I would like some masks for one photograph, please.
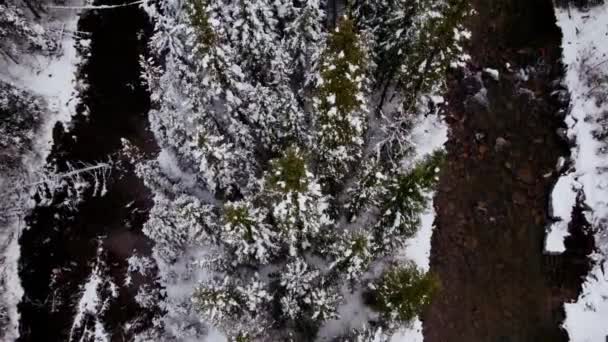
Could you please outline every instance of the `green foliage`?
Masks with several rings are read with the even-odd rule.
[[[239,333],[239,334],[231,340],[234,342],[251,342],[252,340],[249,335],[250,334],[244,333]]]
[[[408,238],[414,235],[418,229],[420,215],[426,207],[428,199],[426,194],[437,181],[437,174],[444,157],[443,152],[436,152],[418,164],[408,173],[397,177],[389,181],[387,188],[387,193],[386,200],[384,204],[384,214],[379,224],[380,228],[381,240],[391,244],[390,237],[395,235],[401,239]],[[393,240],[395,243],[399,240]]]
[[[350,7],[358,27],[374,37],[372,52],[375,69],[374,76],[379,83],[395,81],[404,98],[403,104],[407,110],[415,105],[420,95],[439,90],[443,87],[446,72],[450,65],[457,60],[461,54],[460,41],[463,35],[456,33],[462,30],[462,24],[465,18],[470,12],[470,6],[466,0],[396,0],[392,1],[382,0],[377,1],[355,0]]]
[[[244,227],[245,233],[243,237],[244,240],[250,243],[253,241],[253,236],[252,229],[256,222],[252,218],[249,213],[249,209],[245,206],[240,205],[230,203],[232,204],[227,204],[224,208],[224,217],[227,224],[233,227]]]
[[[213,321],[219,322],[228,317],[239,314],[240,310],[240,306],[238,300],[238,294],[235,287],[231,286],[226,280],[223,284],[203,286],[198,287],[193,294],[192,301],[198,311],[204,315],[209,319]]]
[[[373,294],[373,307],[390,319],[402,322],[409,322],[425,308],[430,303],[433,296],[439,289],[439,282],[437,278],[429,273],[424,273],[414,265],[409,264],[404,266],[394,266],[384,272],[379,282],[374,287]]]
[[[215,43],[215,35],[209,21],[209,16],[207,11],[208,5],[207,0],[188,0],[188,5],[187,7],[191,25],[194,29],[196,33],[198,42],[203,48],[209,47]]]
[[[362,47],[352,21],[344,18],[330,35],[327,43],[327,47],[322,57],[320,76],[315,102],[317,131],[316,131],[318,155],[320,161],[322,173],[321,177],[325,185],[334,185],[340,182],[342,176],[348,173],[354,161],[361,156],[361,148],[366,127],[367,113],[365,98],[365,88],[366,84],[364,72],[366,67],[365,52]]]
[[[406,98],[405,105],[412,106],[421,94],[430,92],[439,85],[442,87],[448,69],[453,62],[457,60],[462,51],[459,45],[461,37],[456,32],[462,29],[461,25],[466,17],[470,12],[470,4],[465,0],[447,0],[443,2],[437,2],[426,0],[425,11],[441,14],[426,17],[420,26],[414,41],[410,43],[409,50],[405,55],[397,76],[399,83]]]
[[[323,67],[321,74],[324,82],[319,91],[323,102],[322,108],[329,112],[331,107],[336,106],[338,113],[343,114],[352,112],[362,105],[361,99],[356,98],[356,94],[361,91],[358,84],[355,80],[363,74],[365,66],[364,54],[361,48],[359,40],[352,21],[348,19],[342,19],[337,28],[329,37],[327,49],[324,56]],[[333,95],[335,98],[334,104],[327,101],[328,97]]]
[[[271,168],[270,173],[267,179],[269,185],[273,190],[277,190],[284,193],[295,192],[305,192],[308,186],[306,160],[304,155],[297,147],[289,147],[281,158],[271,161]]]

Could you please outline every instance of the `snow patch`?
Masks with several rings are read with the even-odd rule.
[[[599,253],[592,256],[595,263],[583,286],[582,292],[576,302],[565,304],[566,318],[564,324],[573,342],[603,341],[608,334],[608,279],[604,271],[608,254],[608,172],[607,147],[603,137],[608,128],[607,123],[608,103],[605,95],[608,91],[608,84],[606,80],[608,76],[608,4],[602,4],[583,12],[575,8],[556,8],[557,22],[563,33],[563,61],[567,67],[565,82],[570,92],[571,109],[565,120],[568,127],[568,137],[576,144],[571,150],[573,169],[556,188],[553,195],[554,207],[559,200],[565,202],[556,206],[556,216],[564,215],[572,201],[571,189],[580,189],[584,205],[592,210],[585,215],[595,233],[595,242]],[[548,238],[560,241],[564,230],[556,229],[550,235],[556,236]],[[558,250],[563,246],[557,244]]]
[[[573,172],[558,179],[551,194],[551,211],[550,215],[556,220],[549,228],[545,242],[545,251],[552,253],[562,253],[566,250],[564,242],[565,238],[570,235],[568,231],[568,227],[571,221],[571,214],[576,202],[578,191],[580,187],[575,178]]]
[[[564,327],[569,332],[570,341],[577,342],[587,342],[604,341],[608,333],[608,327],[606,323],[608,316],[608,275],[601,270],[608,268],[608,263],[604,262],[604,267],[596,267],[592,270],[583,286],[582,292],[577,302],[564,304],[567,318]]]
[[[499,81],[500,78],[500,74],[498,70],[490,68],[485,68],[483,71],[491,77],[496,81]]]

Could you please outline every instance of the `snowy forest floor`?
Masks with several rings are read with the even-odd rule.
[[[437,215],[436,228],[432,241],[431,270],[436,272],[445,286],[423,316],[425,341],[568,341],[567,333],[560,326],[564,319],[563,302],[575,299],[580,291],[581,278],[589,269],[587,258],[593,247],[593,240],[584,231],[584,219],[573,220],[570,229],[573,235],[566,241],[567,251],[560,256],[543,253],[545,229],[550,220],[548,196],[559,174],[556,165],[558,158],[568,154],[567,143],[558,136],[557,131],[563,128],[563,118],[557,114],[568,105],[557,98],[564,72],[560,60],[561,33],[555,23],[552,2],[548,0],[502,2],[473,1],[478,12],[467,24],[473,36],[469,49],[472,59],[465,71],[452,77],[448,98],[450,105],[448,120],[450,132],[447,144],[448,160],[442,171],[435,201]]]
[[[136,305],[134,300],[139,286],[153,280],[142,277],[126,285],[127,261],[134,249],[143,254],[149,251],[149,242],[140,231],[151,204],[150,194],[134,173],[127,159],[120,155],[121,138],[125,138],[144,151],[154,153],[155,145],[147,126],[148,96],[140,80],[139,57],[144,52],[150,27],[144,12],[136,6],[115,11],[88,11],[79,21],[78,30],[91,33],[90,57],[79,72],[79,78],[83,78],[90,86],[80,94],[81,105],[68,134],[60,124],[55,127],[53,148],[48,160],[48,167],[66,170],[67,164],[92,163],[113,161],[112,172],[105,185],[108,191],[105,195],[94,196],[93,189],[85,189],[83,199],[74,207],[62,205],[66,194],[61,192],[48,199],[37,198],[38,205],[28,219],[29,230],[25,230],[20,240],[21,247],[20,274],[25,294],[19,309],[21,314],[20,331],[22,341],[42,341],[95,340],[105,334],[130,341],[134,333],[151,323],[151,318]]]

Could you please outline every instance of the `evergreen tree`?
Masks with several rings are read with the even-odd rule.
[[[301,7],[297,7],[291,6],[293,13],[294,19],[287,23],[285,30],[285,47],[290,57],[290,69],[292,73],[293,82],[297,85],[296,88],[300,88],[302,84],[305,84],[311,81],[310,75],[322,52],[324,33],[322,29],[325,19],[325,15],[318,0],[303,1]]]
[[[354,282],[358,281],[361,274],[367,271],[369,264],[373,259],[376,249],[375,242],[372,235],[366,231],[362,231],[351,234],[345,233],[333,243],[329,250],[334,259],[333,265],[338,268],[338,272],[345,273],[345,278],[349,281]]]
[[[263,264],[267,263],[277,250],[276,238],[276,234],[265,221],[267,215],[266,210],[252,207],[251,201],[240,201],[226,204],[224,208],[224,219],[225,223],[222,229],[221,240],[225,244],[233,251],[235,258],[235,263],[245,263],[251,260],[256,263]]]
[[[150,219],[144,224],[144,231],[146,235],[155,241],[158,246],[157,251],[160,257],[168,261],[175,260],[180,252],[187,246],[203,241],[209,237],[207,233],[214,224],[213,218],[215,215],[211,206],[202,204],[198,199],[187,195],[182,195],[175,199],[170,199],[158,194],[155,199],[155,205],[150,214]]]
[[[428,200],[427,196],[428,192],[437,180],[440,165],[443,159],[443,153],[436,152],[431,156],[419,163],[409,172],[392,177],[385,182],[383,198],[380,217],[375,229],[375,234],[381,248],[390,250],[403,244],[404,240],[416,234],[420,221],[420,214],[426,207]]]
[[[366,114],[365,53],[362,49],[352,21],[344,17],[329,38],[327,47],[322,57],[320,77],[317,81],[318,91],[314,103],[317,114],[316,123],[316,139],[319,169],[323,181],[329,185],[337,184],[352,168],[352,164],[362,156],[362,148],[366,126]]]
[[[380,280],[372,286],[372,294],[374,299],[373,306],[390,320],[404,322],[408,322],[421,312],[423,308],[429,304],[432,297],[438,289],[438,281],[429,273],[425,274],[413,265],[407,265],[398,267],[392,267],[385,271]]]
[[[298,258],[286,265],[285,270],[280,276],[279,285],[279,293],[281,293],[279,300],[281,310],[284,316],[290,320],[302,319],[306,320],[321,321],[336,317],[336,313],[335,304],[339,298],[337,294],[331,292],[330,288],[325,286],[325,281],[318,271],[312,268],[307,262],[300,258]]]
[[[282,157],[270,162],[271,168],[265,179],[265,195],[269,199],[272,206],[272,215],[281,243],[281,248],[287,251],[289,255],[294,256],[300,251],[309,249],[312,242],[324,227],[331,225],[332,223],[326,212],[328,205],[328,200],[321,192],[320,186],[312,173],[308,170],[304,153],[295,146],[287,149]]]
[[[383,0],[378,1],[356,0],[350,7],[358,27],[372,36],[371,49],[375,67],[375,78],[379,86],[389,87],[394,80],[402,96],[405,109],[412,110],[422,95],[440,92],[443,85],[443,79],[447,69],[454,63],[463,58],[461,43],[465,36],[461,23],[470,10],[468,3],[462,0],[397,0],[393,1]]]

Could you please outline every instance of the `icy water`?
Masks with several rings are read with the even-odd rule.
[[[89,11],[80,18],[79,30],[91,33],[91,56],[80,71],[80,78],[90,85],[81,95],[83,104],[74,120],[74,127],[66,133],[60,125],[54,129],[54,147],[48,161],[49,168],[55,165],[64,171],[67,163],[85,162],[90,163],[113,161],[112,171],[107,183],[108,192],[103,196],[92,196],[92,191],[87,191],[82,202],[72,209],[61,205],[66,195],[60,192],[53,197],[50,204],[39,203],[28,220],[29,227],[21,237],[22,254],[20,262],[20,273],[25,294],[19,309],[21,316],[20,329],[21,341],[93,341],[94,335],[106,332],[115,341],[130,341],[134,333],[147,327],[155,310],[143,310],[134,303],[138,283],[149,281],[144,279],[128,286],[125,285],[126,259],[135,251],[140,254],[149,253],[150,243],[140,231],[152,204],[151,195],[133,172],[132,166],[120,153],[122,137],[148,152],[154,152],[153,138],[147,127],[148,95],[140,81],[139,57],[145,53],[145,45],[150,29],[145,13],[137,7],[131,6],[118,9]],[[86,283],[92,284],[92,278],[98,291],[89,291],[89,297],[97,295],[98,301],[83,306],[82,294]],[[103,329],[94,326],[103,321]],[[96,4],[113,4],[108,1]]]
[[[567,144],[556,134],[564,121],[558,110],[567,108],[568,103],[560,103],[554,93],[560,86],[563,70],[560,60],[561,33],[555,23],[552,0],[512,0],[497,2],[478,0],[472,2],[478,13],[467,24],[472,33],[470,52],[472,58],[466,70],[452,77],[448,97],[450,105],[448,120],[450,127],[447,162],[442,171],[435,201],[437,214],[436,227],[432,240],[431,269],[442,281],[442,290],[423,317],[425,341],[494,341],[498,342],[567,341],[567,334],[560,326],[564,316],[562,303],[575,298],[580,290],[581,278],[588,270],[587,255],[594,245],[585,230],[581,214],[571,228],[572,237],[567,243],[569,250],[562,256],[544,255],[543,250],[545,228],[549,221],[548,205],[549,193],[558,176],[555,167],[558,157],[568,153]]]

